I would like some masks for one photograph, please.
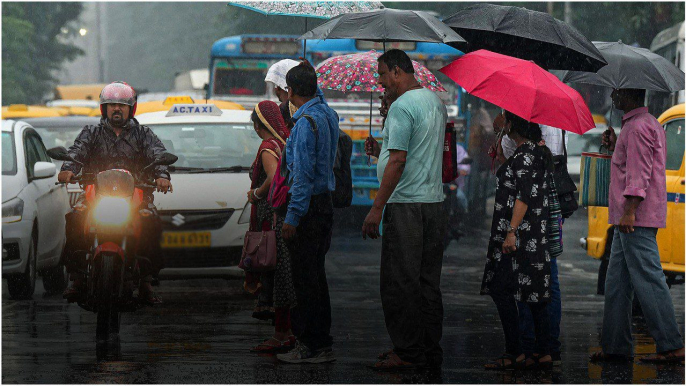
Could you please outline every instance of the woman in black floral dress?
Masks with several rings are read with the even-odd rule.
[[[497,186],[493,218],[486,265],[480,294],[490,295],[497,307],[505,335],[506,351],[503,356],[485,366],[489,369],[504,369],[517,367],[536,368],[545,368],[553,366],[549,352],[549,329],[547,305],[550,299],[550,257],[547,244],[547,223],[549,215],[548,189],[552,165],[552,156],[546,146],[537,145],[541,140],[541,131],[538,124],[531,123],[509,112],[505,112],[505,133],[517,143],[517,150],[498,170],[496,176]],[[520,347],[517,300],[529,307],[533,316],[536,334],[536,355],[526,359]]]

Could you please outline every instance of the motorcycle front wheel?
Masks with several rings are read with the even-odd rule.
[[[97,317],[96,338],[99,341],[106,341],[110,339],[111,335],[115,335],[119,333],[120,323],[120,314],[116,309],[114,304],[118,294],[119,276],[120,269],[115,266],[115,260],[119,257],[112,255],[106,254],[100,257],[100,266],[96,284],[95,293],[98,305]]]

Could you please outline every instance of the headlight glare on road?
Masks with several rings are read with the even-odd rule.
[[[2,223],[11,223],[21,221],[23,212],[24,204],[23,200],[19,198],[15,198],[10,200],[2,205]]]
[[[251,205],[248,201],[243,209],[242,213],[238,220],[238,224],[245,224],[250,222],[251,209]]]
[[[96,206],[93,213],[94,219],[97,224],[107,226],[122,226],[128,221],[130,214],[130,205],[126,198],[114,197],[103,197]]]

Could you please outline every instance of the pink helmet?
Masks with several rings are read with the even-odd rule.
[[[134,117],[137,105],[137,96],[135,90],[131,86],[124,82],[116,81],[104,87],[100,95],[100,108],[102,116],[106,118],[106,109],[104,105],[114,103],[127,105],[131,107],[130,115],[129,119]]]

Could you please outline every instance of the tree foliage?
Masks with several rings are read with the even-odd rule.
[[[54,72],[59,69],[65,60],[71,60],[84,53],[66,40],[75,33],[69,26],[78,18],[83,4],[74,2],[66,3],[43,2],[39,3],[25,3],[9,2],[2,5],[2,104],[21,103],[39,103],[42,99],[55,85]]]

